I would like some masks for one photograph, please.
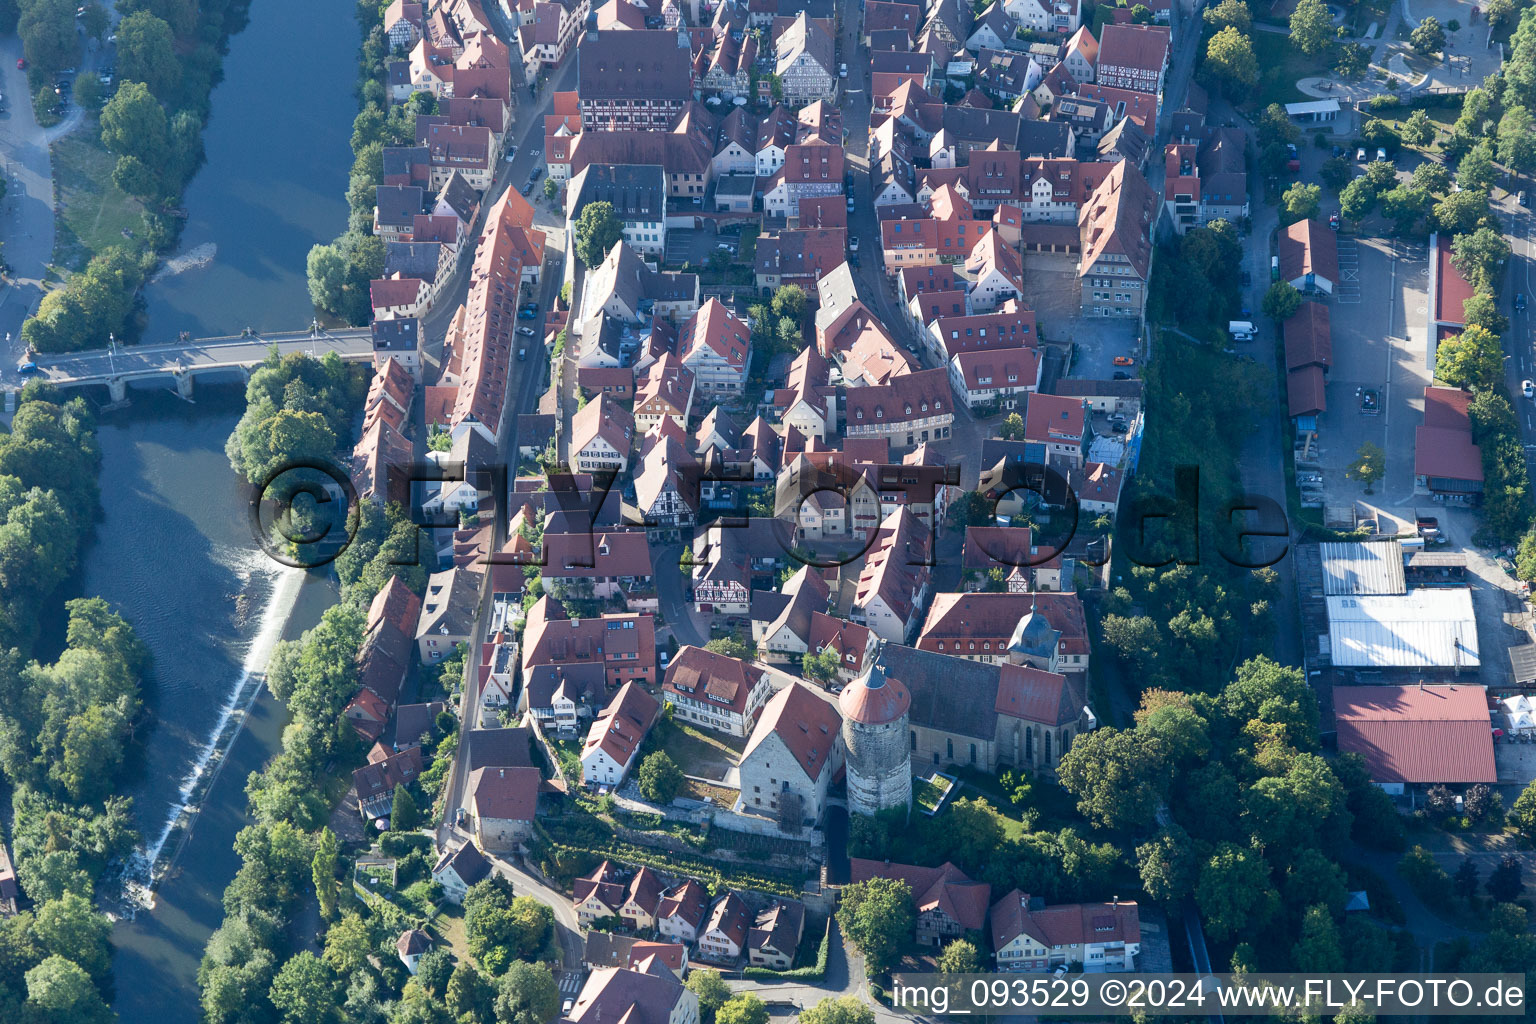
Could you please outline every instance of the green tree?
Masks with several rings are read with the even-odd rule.
[[[393,797],[390,821],[391,831],[404,832],[415,830],[419,826],[420,813],[414,798],[404,785],[396,785]]]
[[[829,645],[818,652],[806,651],[801,660],[802,675],[806,678],[829,686],[836,678],[841,667],[841,657],[837,649]]]
[[[325,1024],[336,1019],[335,980],[321,960],[309,951],[301,951],[286,961],[273,980],[268,996],[284,1024]]]
[[[845,936],[853,941],[865,960],[868,973],[872,976],[884,973],[895,961],[897,954],[916,924],[911,888],[905,881],[877,878],[847,886],[837,913],[838,922]]]
[[[1244,97],[1258,81],[1258,67],[1251,40],[1233,27],[1228,26],[1215,33],[1208,42],[1202,72],[1217,85],[1234,97]]]
[[[709,969],[699,968],[690,972],[684,984],[698,998],[700,1006],[700,1017],[703,1024],[713,1024],[716,1012],[731,998],[731,992],[719,972]]]
[[[1375,483],[1379,481],[1384,474],[1384,453],[1381,448],[1372,442],[1367,441],[1361,445],[1355,458],[1346,469],[1346,478],[1361,482],[1365,488],[1365,493],[1370,494]]]
[[[1331,14],[1323,0],[1299,0],[1289,20],[1291,44],[1297,49],[1310,56],[1322,53],[1332,45],[1336,37]]]
[[[1304,912],[1300,936],[1292,951],[1292,962],[1299,971],[1319,973],[1335,973],[1345,970],[1344,956],[1337,927],[1333,916],[1325,906],[1312,905]]]
[[[383,241],[375,236],[349,232],[332,243],[312,246],[307,258],[307,274],[311,300],[319,309],[343,317],[355,325],[366,324],[371,317],[370,281],[382,275],[384,263]]]
[[[1006,440],[1022,440],[1024,436],[1025,425],[1022,416],[1015,411],[1007,415],[999,427],[999,436]]]
[[[466,1017],[473,1022],[488,1022],[493,1019],[496,992],[483,975],[469,961],[460,961],[455,968],[449,980],[444,1000],[446,1007],[456,1020],[463,1021]]]
[[[1483,6],[1490,27],[1496,31],[1501,30],[1513,16],[1515,12],[1514,0],[1490,0]]]
[[[88,38],[100,41],[104,38],[110,27],[110,18],[104,6],[96,0],[91,0],[84,6],[84,12],[80,16],[80,23]]]
[[[75,30],[75,8],[70,0],[30,0],[23,7],[17,27],[27,61],[32,64],[39,80],[51,79],[54,73],[77,62],[80,44]]]
[[[1261,310],[1265,316],[1272,320],[1283,322],[1296,314],[1302,302],[1302,294],[1289,281],[1278,281],[1272,283],[1266,291],[1261,303]]]
[[[1313,184],[1306,184],[1299,181],[1293,183],[1287,188],[1282,197],[1281,212],[1282,223],[1287,224],[1302,220],[1311,219],[1317,215],[1321,197],[1321,186]]]
[[[1410,43],[1414,50],[1425,55],[1438,53],[1444,50],[1446,41],[1445,32],[1437,18],[1427,15],[1410,34]]]
[[[1462,157],[1457,166],[1457,181],[1463,190],[1486,191],[1491,188],[1498,174],[1494,164],[1494,147],[1492,142],[1485,140],[1476,144]]]
[[[1452,264],[1477,289],[1493,290],[1496,281],[1511,253],[1511,247],[1507,237],[1496,229],[1484,226],[1469,234],[1457,234],[1452,241]]]
[[[1443,163],[1432,161],[1425,161],[1413,170],[1410,180],[1412,186],[1436,196],[1443,196],[1449,191],[1451,183],[1451,173]]]
[[[754,653],[746,644],[732,636],[716,638],[707,642],[704,649],[719,654],[739,660],[749,660]]]
[[[1495,388],[1504,378],[1504,354],[1498,338],[1482,328],[1469,326],[1459,335],[1441,342],[1437,349],[1435,376],[1450,386],[1464,388]]]
[[[107,979],[111,967],[108,942],[111,925],[104,916],[96,912],[86,897],[71,891],[39,907],[36,913],[33,932],[45,952],[63,957],[78,965],[100,983]]]
[[[1366,45],[1352,42],[1340,46],[1334,61],[1334,68],[1341,76],[1353,79],[1363,75],[1370,65],[1371,48]]]
[[[543,192],[547,200],[553,202],[558,196],[560,191],[560,187],[553,178],[546,177],[543,186]]]
[[[599,201],[585,205],[578,217],[574,227],[575,250],[578,256],[588,268],[598,266],[622,237],[623,224],[615,213],[611,202]]]
[[[512,964],[498,982],[495,1003],[496,1020],[501,1024],[546,1024],[558,1014],[560,1007],[560,992],[548,966],[543,963],[528,963],[519,961]]]
[[[1169,781],[1165,753],[1161,741],[1138,731],[1106,727],[1078,737],[1061,760],[1058,771],[1062,786],[1077,799],[1077,808],[1097,826],[1135,831],[1149,827],[1164,796]]]
[[[1339,193],[1341,216],[1352,221],[1362,221],[1375,207],[1379,193],[1365,177],[1359,177],[1349,182]]]
[[[1319,176],[1328,187],[1336,192],[1341,191],[1353,178],[1352,166],[1345,156],[1332,157],[1325,161],[1320,169]]]
[[[89,73],[78,75],[73,84],[72,91],[76,104],[85,110],[95,110],[100,107],[103,101],[103,88],[99,79],[96,75]]]
[[[980,970],[978,951],[974,943],[964,938],[951,940],[944,948],[937,961],[937,970],[942,973],[974,973]]]
[[[1147,615],[1126,616],[1110,613],[1102,619],[1101,629],[1104,640],[1111,645],[1122,659],[1143,669],[1154,660],[1160,647],[1160,632],[1156,621]]]
[[[68,1024],[107,1024],[115,1018],[88,975],[78,966],[62,956],[51,955],[25,972],[26,997],[30,1003],[48,1016],[40,1019]]]
[[[875,1024],[874,1010],[855,996],[843,996],[841,997],[825,997],[814,1006],[800,1013],[800,1024]]]
[[[1207,7],[1203,13],[1203,20],[1217,30],[1230,26],[1245,34],[1249,32],[1252,26],[1251,12],[1244,0],[1221,0],[1220,3]]]
[[[766,1003],[754,993],[744,992],[735,995],[718,1008],[715,1019],[716,1024],[769,1024],[769,1011]]]
[[[336,871],[338,860],[338,845],[334,833],[328,828],[323,828],[317,837],[315,851],[312,861],[312,877],[322,918],[328,921],[335,917],[339,892]]]
[[[1519,897],[1523,889],[1522,872],[1522,863],[1519,857],[1513,854],[1505,854],[1490,873],[1486,883],[1486,888],[1491,898],[1497,903],[1514,903]]]
[[[639,789],[646,800],[669,806],[686,781],[681,770],[665,751],[657,750],[646,756],[639,765],[638,774]]]
[[[1440,231],[1452,235],[1469,234],[1488,223],[1490,218],[1487,192],[1482,190],[1464,190],[1444,195],[1436,204],[1432,212],[1434,220]]]
[[[1222,842],[1201,870],[1195,890],[1195,897],[1209,932],[1221,943],[1234,934],[1261,931],[1277,910],[1278,898],[1270,883],[1268,869],[1258,852]]]
[[[118,24],[116,35],[118,69],[125,81],[143,82],[155,96],[163,100],[171,99],[180,85],[181,67],[176,57],[172,30],[166,22],[146,11],[140,11],[123,18]]]
[[[1382,193],[1379,198],[1383,215],[1393,221],[1395,232],[1401,235],[1411,234],[1422,217],[1429,211],[1433,204],[1433,197],[1424,191],[1404,182]]]
[[[168,151],[168,122],[164,110],[144,83],[126,80],[103,108],[100,118],[102,144],[113,154],[135,156],[149,167],[158,167],[165,161]]]
[[[1470,326],[1478,326],[1496,335],[1503,335],[1509,329],[1509,321],[1498,309],[1497,301],[1489,289],[1479,289],[1463,303],[1464,323]]]
[[[340,977],[346,977],[366,969],[368,959],[377,944],[375,933],[368,920],[355,913],[347,913],[327,929],[322,961]]]
[[[1436,128],[1434,123],[1428,116],[1427,111],[1420,109],[1414,111],[1404,122],[1399,134],[1403,141],[1411,146],[1420,147],[1426,146],[1433,141],[1436,135]]]
[[[1414,846],[1398,863],[1397,871],[1411,888],[1423,898],[1431,902],[1437,899],[1448,887],[1449,877],[1433,856],[1421,846]]]
[[[1536,842],[1536,781],[1526,786],[1514,803],[1507,819],[1527,842]]]

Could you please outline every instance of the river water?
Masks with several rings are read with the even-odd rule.
[[[200,338],[238,334],[242,328],[290,330],[306,328],[314,315],[306,283],[306,255],[316,242],[327,242],[346,229],[351,127],[357,111],[354,91],[359,34],[351,3],[342,1],[252,0],[248,27],[231,39],[222,82],[215,88],[205,139],[206,162],[186,190],[187,220],[176,257],[214,252],[212,263],[155,280],[145,290],[149,310],[144,344],[172,342],[181,330]]]
[[[124,790],[133,796],[144,847],[130,874],[158,878],[154,906],[113,929],[116,1008],[122,1021],[195,1024],[200,1020],[195,974],[208,935],[222,920],[221,893],[239,865],[231,845],[245,819],[244,781],[277,750],[285,713],[259,685],[272,644],[312,626],[337,596],[327,577],[277,566],[260,552],[247,525],[245,491],[222,450],[243,409],[243,388],[199,380],[194,405],[166,393],[131,391],[132,407],[101,417],[103,517],[83,558],[78,592],[103,596],[129,619],[155,658],[145,692],[150,724],[125,771]],[[247,28],[232,39],[204,138],[207,161],[186,191],[188,219],[178,255],[213,252],[212,262],[159,278],[146,287],[149,343],[172,340],[180,330],[206,337],[304,326],[313,315],[304,274],[307,252],[345,229],[358,30],[349,3],[254,0]]]

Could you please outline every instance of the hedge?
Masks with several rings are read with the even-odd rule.
[[[816,963],[810,966],[780,971],[765,967],[747,966],[742,973],[744,978],[772,981],[777,980],[823,980],[828,966],[831,919],[829,918],[819,945]]]
[[[649,851],[616,841],[589,848],[572,847],[551,839],[547,841],[551,851],[563,855],[590,854],[625,863],[640,865],[672,874],[687,874],[710,884],[713,891],[723,887],[744,888],[793,898],[798,896],[798,887],[783,881],[764,876],[733,872],[728,875],[718,864],[672,854],[659,856]]]

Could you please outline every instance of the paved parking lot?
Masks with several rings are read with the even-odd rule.
[[[1386,477],[1377,485],[1375,499],[1386,505],[1412,505],[1414,430],[1422,421],[1423,389],[1430,381],[1426,350],[1427,257],[1425,244],[1370,238],[1340,238],[1340,279],[1329,301],[1333,344],[1333,367],[1327,387],[1328,410],[1319,418],[1320,456],[1328,504],[1346,505],[1365,496],[1363,487],[1343,474],[1366,441],[1380,446],[1386,454]],[[1361,397],[1365,390],[1377,391],[1379,412],[1373,416],[1362,412]]]
[[[701,228],[672,228],[667,231],[664,262],[667,266],[677,267],[686,262],[698,268],[705,264],[721,239],[717,236],[713,222],[705,221]],[[740,239],[733,237],[727,240],[734,246]]]
[[[1057,344],[1077,343],[1075,358],[1063,375],[1092,379],[1110,379],[1117,369],[1135,375],[1135,367],[1117,367],[1112,363],[1115,356],[1140,356],[1136,351],[1137,330],[1133,320],[1081,317],[1080,288],[1076,274],[1076,257],[1062,254],[1025,253],[1024,264],[1028,300],[1035,310],[1042,337]]]

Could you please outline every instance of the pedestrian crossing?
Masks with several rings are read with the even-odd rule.
[[[578,971],[562,971],[559,975],[558,985],[562,997],[574,997],[579,994],[583,981],[583,973]]]
[[[1359,304],[1361,299],[1358,241],[1352,238],[1339,238],[1337,242],[1338,265],[1340,278],[1336,285],[1334,296],[1336,302],[1342,304]]]

